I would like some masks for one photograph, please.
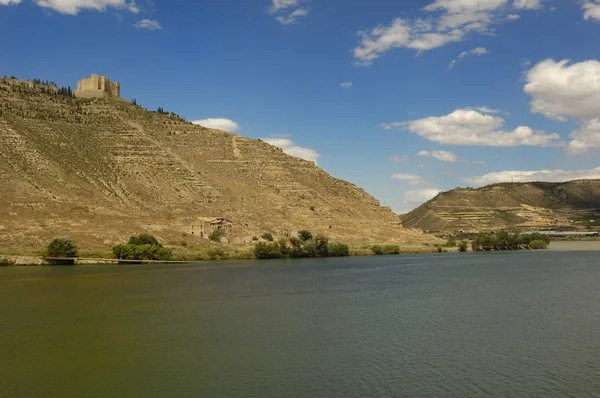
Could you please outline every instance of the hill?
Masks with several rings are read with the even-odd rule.
[[[548,183],[544,182],[524,183],[506,183],[491,185],[477,189],[459,188],[441,194],[409,213],[402,216],[403,226],[438,232],[462,231],[469,232],[490,231],[516,227],[526,230],[553,229],[583,229],[600,225],[600,180],[577,180],[564,183]]]
[[[57,235],[70,236],[87,245],[111,245],[141,231],[154,233],[164,241],[199,240],[189,232],[197,217],[225,217],[233,222],[233,230],[227,238],[231,244],[248,244],[252,237],[270,231],[277,237],[303,229],[326,234],[335,239],[348,242],[417,242],[425,239],[422,234],[402,228],[399,217],[355,185],[332,177],[313,163],[287,155],[280,149],[261,141],[194,125],[173,114],[151,112],[120,98],[77,99],[59,94],[51,86],[0,78],[0,244],[5,247],[21,244],[38,245]]]

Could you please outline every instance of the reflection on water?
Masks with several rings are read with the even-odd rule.
[[[600,309],[598,295],[600,272],[597,254],[582,252],[545,252],[486,254],[422,255],[399,257],[225,263],[182,266],[114,266],[62,268],[16,268],[0,270],[0,396],[15,397],[322,397],[459,396],[600,396]]]

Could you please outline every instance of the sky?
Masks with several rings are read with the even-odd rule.
[[[25,79],[37,78],[75,87],[78,80],[95,72],[121,83],[121,95],[153,110],[160,106],[199,124],[265,140],[292,155],[311,160],[333,176],[353,182],[399,213],[409,211],[442,191],[509,181],[563,181],[580,178],[600,178],[600,0],[217,0],[0,0],[0,74]]]

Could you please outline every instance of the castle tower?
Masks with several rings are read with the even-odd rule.
[[[84,78],[79,81],[77,85],[77,89],[74,93],[75,96],[79,98],[98,98],[114,96],[116,97],[120,97],[120,83],[116,82],[112,83],[106,76],[101,76],[97,74],[92,74],[90,78]]]

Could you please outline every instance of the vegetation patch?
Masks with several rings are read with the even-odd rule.
[[[113,253],[115,258],[123,260],[140,260],[163,261],[171,261],[173,258],[172,250],[162,246],[155,237],[149,234],[139,234],[141,235],[131,237],[128,243],[119,245],[113,247]]]
[[[396,255],[401,253],[401,250],[399,245],[389,244],[387,245],[375,245],[371,247],[373,254],[378,255]]]
[[[58,237],[53,239],[50,243],[47,248],[47,256],[54,258],[75,258],[79,257],[79,251],[77,246],[72,239],[65,237]]]
[[[534,249],[538,250],[547,248],[549,244],[550,240],[549,236],[538,233],[522,234],[518,232],[510,233],[506,231],[501,231],[496,234],[480,234],[472,243],[472,247],[473,251],[502,251],[511,250]],[[543,247],[537,242],[542,242],[546,245]],[[532,245],[533,241],[537,243]]]
[[[349,246],[342,243],[330,243],[328,237],[321,235],[313,236],[311,232],[304,230],[299,232],[299,238],[293,237],[286,239],[281,239],[277,242],[270,243],[264,242],[257,243],[254,248],[254,255],[256,259],[294,258],[338,257],[348,256],[350,253]]]

